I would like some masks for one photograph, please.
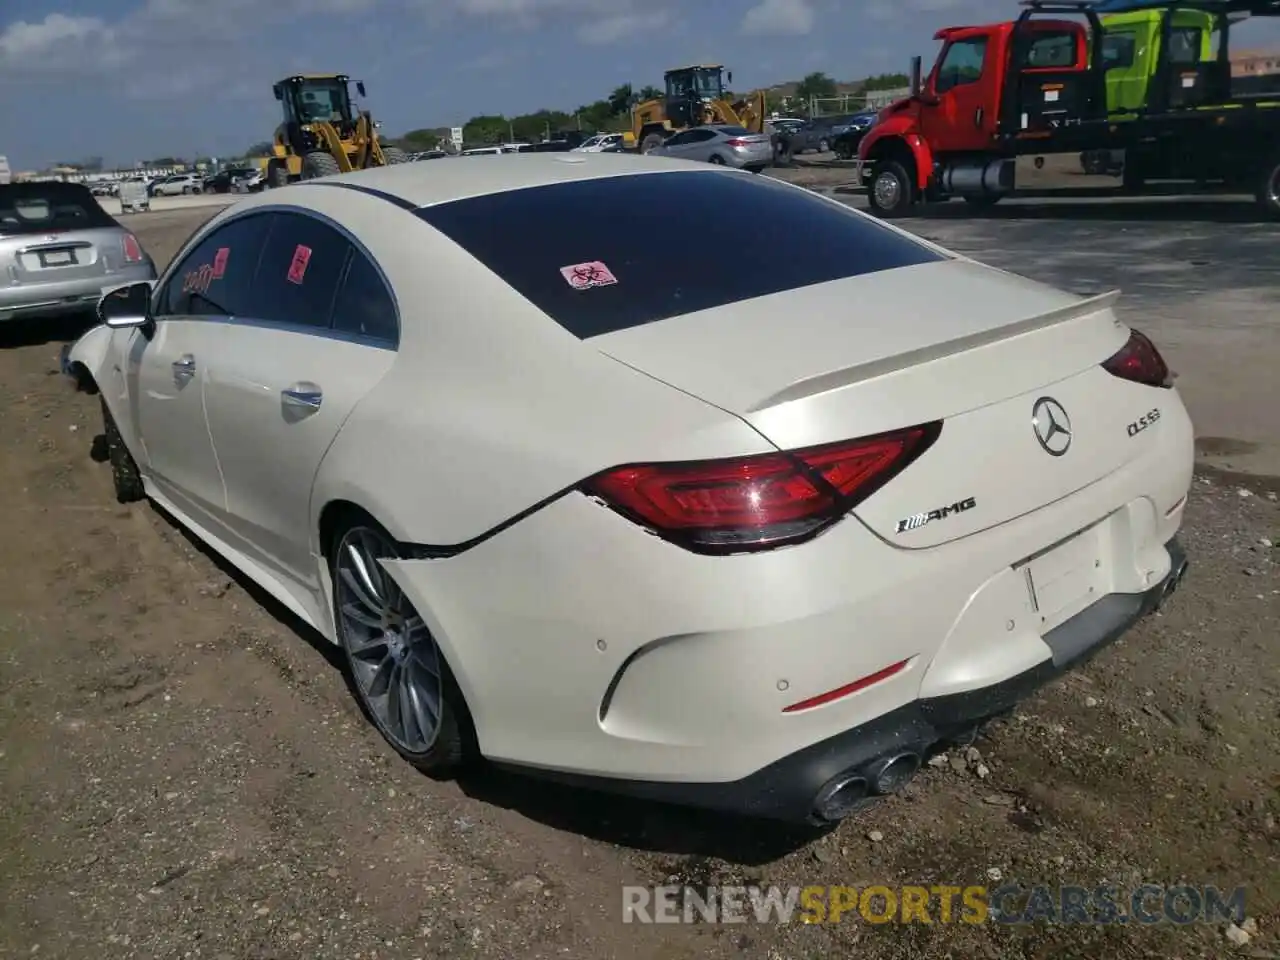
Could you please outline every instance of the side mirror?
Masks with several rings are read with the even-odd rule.
[[[274,96],[277,101],[281,101],[283,98],[283,92],[281,86],[277,84],[278,85],[273,86],[273,92]]]
[[[366,90],[363,81],[357,81],[356,86],[358,94],[362,98],[366,96]]]
[[[731,85],[733,81],[733,75],[732,71],[728,71],[726,77],[726,82]]]
[[[106,326],[114,329],[146,326],[151,323],[150,306],[152,283],[145,281],[141,281],[107,290],[99,300],[96,311],[98,321]]]

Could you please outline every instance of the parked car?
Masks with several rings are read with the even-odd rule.
[[[857,113],[816,118],[807,122],[791,136],[791,146],[793,154],[797,154],[812,150],[821,153],[831,152],[839,138],[856,129],[864,130],[869,127],[875,116],[873,112],[862,111]]]
[[[519,147],[515,152],[520,153],[568,152],[572,150],[570,142],[562,140],[548,140],[530,144],[525,144]]]
[[[742,127],[709,125],[692,128],[669,137],[663,144],[650,151],[650,155],[706,162],[759,172],[773,162],[774,154],[770,135],[766,133],[752,133]]]
[[[104,211],[86,186],[76,183],[38,182],[0,185],[0,268],[5,269],[5,283],[0,284],[0,321],[22,318],[51,316],[93,309],[105,286],[155,279],[155,266],[135,236]]]
[[[621,146],[624,138],[621,133],[596,135],[584,141],[578,146],[573,148],[573,152],[588,153],[596,153],[603,152],[610,147]]]
[[[156,185],[153,192],[153,196],[169,196],[197,194],[202,192],[203,184],[203,178],[197,173],[187,173],[168,177]]]
[[[233,192],[242,193],[255,193],[263,191],[268,185],[267,176],[262,168],[254,168],[236,177],[233,181]]]
[[[838,158],[844,160],[850,160],[856,158],[860,143],[865,134],[877,123],[878,115],[874,112],[869,111],[853,116],[845,128],[837,134],[831,145]]]
[[[151,500],[338,648],[365,714],[404,760],[441,776],[478,756],[571,782],[783,820],[830,822],[903,785],[927,758],[1089,656],[1166,602],[1187,568],[1177,539],[1194,464],[1192,425],[1156,346],[1113,314],[1113,294],[1085,299],[974,262],[792,184],[668,158],[498,157],[484,164],[396,165],[333,177],[239,202],[196,230],[155,285],[139,282],[102,298],[97,326],[71,348],[67,370],[99,394],[117,498]],[[633,211],[627,230],[605,211]]]
[[[201,186],[204,192],[215,193],[227,193],[232,192],[236,180],[249,177],[256,172],[255,168],[232,168],[228,167],[204,179]]]

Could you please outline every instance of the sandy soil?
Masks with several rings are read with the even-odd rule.
[[[89,456],[101,424],[96,398],[76,393],[56,371],[57,346],[75,334],[76,323],[0,330],[0,481],[7,492],[0,565],[0,956],[108,960],[319,958],[607,958],[789,960],[812,958],[1173,958],[1280,955],[1280,754],[1280,552],[1280,513],[1274,477],[1234,480],[1207,469],[1194,485],[1184,532],[1193,572],[1171,604],[1086,668],[1048,689],[964,753],[922,774],[904,794],[824,834],[800,833],[568,791],[481,771],[456,784],[416,776],[363,722],[325,645],[201,549],[150,505],[117,506],[107,470]],[[1236,949],[1217,925],[1076,927],[804,925],[623,925],[621,887],[636,883],[992,884],[993,873],[1020,882],[1247,886],[1251,942]],[[135,216],[130,224],[162,263],[203,215],[193,210]]]

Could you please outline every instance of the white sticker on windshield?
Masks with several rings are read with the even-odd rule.
[[[603,262],[595,261],[568,266],[561,268],[561,274],[573,289],[581,290],[617,284],[617,279]]]

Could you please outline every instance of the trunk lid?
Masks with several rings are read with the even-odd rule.
[[[9,266],[9,279],[20,283],[55,283],[102,277],[124,265],[123,235],[119,228],[4,236],[0,234],[0,264]]]
[[[940,419],[944,424],[938,441],[916,462],[854,511],[870,528],[898,547],[930,547],[1007,521],[1087,486],[1121,466],[1131,455],[1125,426],[1147,410],[1130,410],[1105,388],[1118,382],[1098,366],[1124,345],[1128,330],[1110,312],[1115,293],[1085,300],[970,261],[954,260],[884,271],[776,294],[595,337],[590,342],[610,357],[741,417],[779,448],[791,449],[856,438]],[[1068,455],[1047,455],[1031,422],[1036,402],[1047,395],[1070,420],[1071,448]],[[954,506],[962,505],[928,521],[899,530],[903,522]]]

